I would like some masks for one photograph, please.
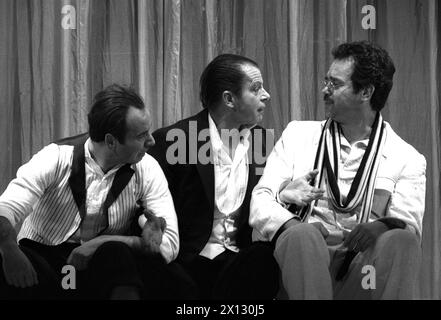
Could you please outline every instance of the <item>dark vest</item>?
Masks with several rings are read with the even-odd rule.
[[[69,185],[80,214],[81,220],[83,221],[86,214],[85,205],[86,196],[85,175],[85,161],[84,144],[87,140],[89,136],[88,133],[83,133],[75,136],[64,138],[54,142],[59,145],[70,145],[74,146],[71,173],[69,179]],[[117,198],[121,192],[127,185],[134,173],[134,171],[129,164],[126,164],[117,171],[111,187],[103,204],[103,214],[107,217],[105,227],[101,230],[100,234],[106,230],[108,226],[108,209]],[[131,232],[140,232],[136,228],[137,223],[132,223]],[[140,212],[142,211],[138,211],[136,217]]]

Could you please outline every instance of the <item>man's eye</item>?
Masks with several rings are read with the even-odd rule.
[[[149,134],[149,132],[146,132],[138,136],[138,138],[139,140],[147,138]]]
[[[254,92],[258,92],[262,87],[262,85],[255,85],[253,86],[252,86],[251,90]]]

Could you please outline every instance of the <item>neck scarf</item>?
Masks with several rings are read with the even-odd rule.
[[[375,184],[377,173],[386,136],[385,126],[381,114],[378,112],[374,121],[366,150],[356,174],[347,197],[345,201],[343,201],[338,185],[338,169],[340,157],[340,144],[341,128],[338,123],[330,119],[327,120],[322,131],[314,163],[314,168],[319,170],[317,177],[311,184],[318,188],[322,185],[325,175],[327,176],[326,185],[328,196],[332,205],[336,211],[351,214],[362,202],[362,207],[358,219],[358,223],[367,222],[371,211]],[[306,222],[318,200],[315,200],[309,205],[303,208],[300,213],[300,219]]]

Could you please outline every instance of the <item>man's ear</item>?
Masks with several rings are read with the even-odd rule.
[[[117,142],[117,140],[112,134],[106,133],[104,139],[105,144],[110,150],[114,150],[116,146]]]
[[[367,101],[371,100],[372,97],[374,93],[375,89],[376,88],[372,85],[370,85],[362,89],[361,90],[361,97],[363,101]]]
[[[222,93],[222,99],[224,104],[228,107],[232,109],[236,108],[235,107],[235,98],[232,92],[227,90]]]

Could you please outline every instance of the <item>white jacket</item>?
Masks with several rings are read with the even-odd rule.
[[[271,241],[279,228],[294,215],[277,202],[276,196],[282,182],[288,179],[295,179],[304,175],[313,169],[314,161],[324,121],[293,121],[288,124],[267,160],[263,175],[253,191],[250,208],[250,224],[253,228],[253,240]],[[425,203],[426,161],[424,157],[395,133],[386,121],[386,130],[387,134],[382,156],[377,175],[375,189],[383,189],[390,192],[391,196],[385,217],[396,217],[407,223],[408,229],[414,232],[421,240],[422,225]]]

